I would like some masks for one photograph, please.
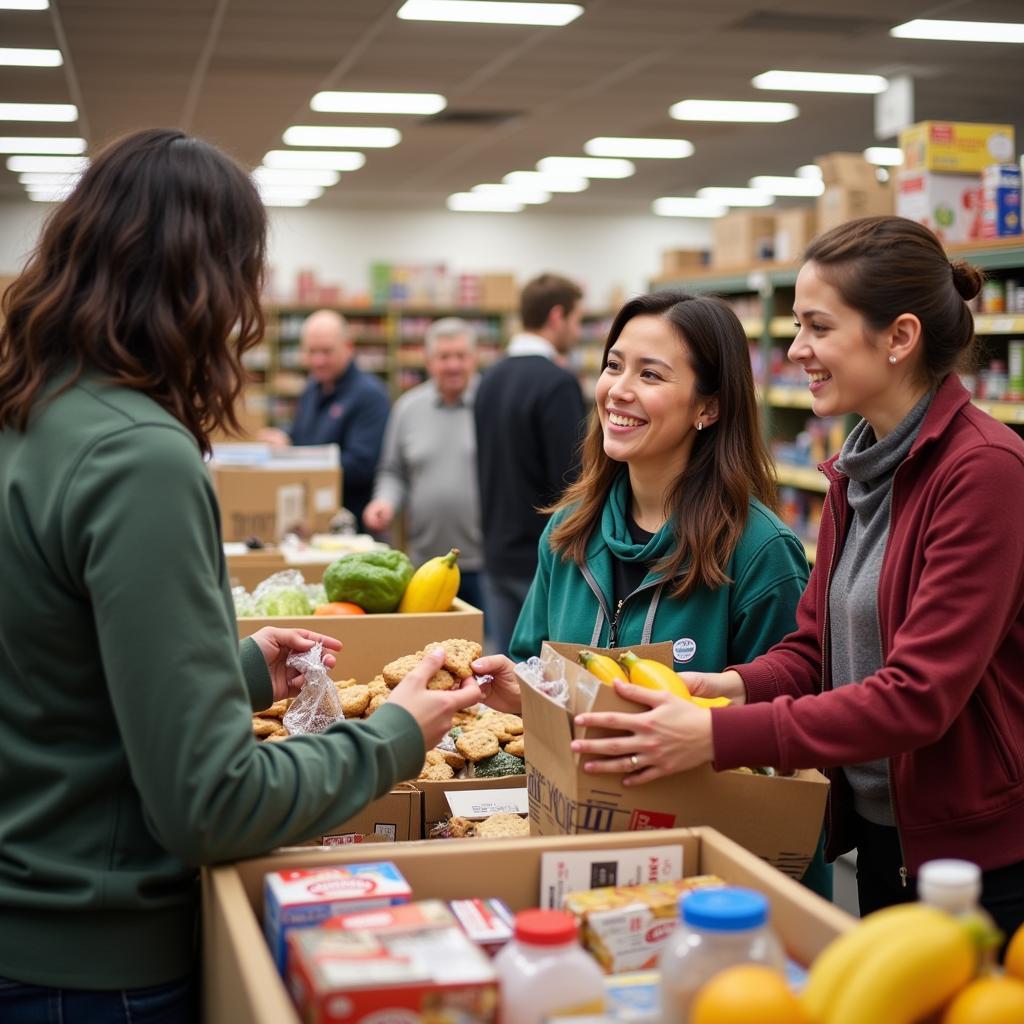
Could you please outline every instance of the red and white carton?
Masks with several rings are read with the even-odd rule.
[[[442,1021],[493,1022],[497,1007],[497,977],[489,960],[457,926],[444,927],[428,921],[423,927],[379,933],[328,928],[297,930],[289,934],[288,986],[304,1024],[346,1024],[350,1022],[415,1024]]]
[[[498,899],[463,899],[450,901],[448,907],[467,936],[472,941],[492,958],[514,936],[514,915],[506,904]]]
[[[338,915],[327,920],[321,925],[325,929],[347,931],[369,931],[379,935],[422,930],[432,927],[454,927],[458,923],[441,900],[427,900]]]
[[[276,964],[283,975],[286,967],[288,931],[314,926],[344,912],[355,912],[410,902],[412,890],[395,865],[390,862],[374,862],[315,869],[291,869],[268,873],[264,880],[264,931]]]

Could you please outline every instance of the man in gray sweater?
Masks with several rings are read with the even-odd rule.
[[[433,323],[426,334],[426,360],[429,380],[402,395],[394,405],[385,433],[383,451],[376,475],[373,498],[364,511],[364,524],[375,533],[389,529],[400,510],[405,510],[408,554],[416,566],[457,546],[462,579],[458,596],[480,609],[484,607],[480,576],[482,563],[480,510],[473,405],[477,385],[475,335],[472,326],[459,318],[446,318]]]

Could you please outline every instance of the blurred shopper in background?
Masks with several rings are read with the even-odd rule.
[[[267,427],[259,435],[261,439],[277,445],[339,445],[342,471],[342,499],[344,507],[353,513],[361,528],[363,511],[371,496],[389,409],[389,398],[383,382],[373,374],[362,371],[355,362],[355,345],[345,319],[333,310],[323,309],[311,314],[303,324],[301,336],[301,357],[310,379],[299,400],[293,424],[289,432]]]
[[[325,732],[262,745],[254,740],[251,713],[297,692],[305,680],[285,663],[318,640],[336,652],[340,642],[301,630],[263,629],[239,645],[221,541],[217,501],[203,460],[212,430],[235,425],[233,408],[246,378],[240,356],[262,336],[260,297],[266,226],[263,205],[248,174],[213,147],[172,129],[130,135],[96,154],[74,190],[45,223],[37,250],[4,297],[0,355],[0,700],[0,1020],[6,1024],[146,1021],[175,1024],[196,1020],[197,865],[251,856],[323,833],[421,769],[425,752],[450,728],[452,712],[482,697],[472,679],[455,692],[425,689],[441,658],[429,655],[367,722],[337,722]]]
[[[416,566],[458,547],[461,582],[458,596],[477,607],[484,608],[481,584],[482,545],[473,402],[478,383],[475,331],[470,324],[458,318],[444,318],[430,325],[425,340],[428,380],[405,393],[396,402],[389,419],[372,500],[363,514],[368,529],[378,533],[389,529],[398,514],[405,512],[406,550]]]
[[[488,640],[496,651],[505,652],[537,564],[537,543],[548,516],[539,510],[554,503],[574,478],[579,468],[578,448],[586,416],[578,379],[560,364],[579,340],[583,293],[572,280],[545,273],[526,284],[520,296],[521,332],[509,340],[506,356],[484,374],[474,402],[482,518],[484,526],[484,558]]]

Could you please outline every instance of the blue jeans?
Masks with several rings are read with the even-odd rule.
[[[520,578],[486,573],[484,577],[484,587],[486,603],[485,630],[492,653],[508,654],[509,645],[521,610],[532,582],[532,578]],[[531,654],[540,654],[537,650]]]
[[[189,976],[178,981],[163,985],[135,989],[93,991],[89,990],[52,988],[25,984],[0,977],[0,1020],[5,1024],[194,1024],[198,1019],[196,978]]]

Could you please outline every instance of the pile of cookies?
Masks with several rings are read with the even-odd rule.
[[[513,813],[496,813],[480,821],[473,821],[457,815],[441,823],[441,827],[434,832],[433,838],[512,838],[530,836],[529,819]]]
[[[418,779],[443,782],[458,777],[493,777],[525,773],[525,740],[522,720],[519,716],[475,707],[453,715],[453,728],[439,746],[429,751]]]

